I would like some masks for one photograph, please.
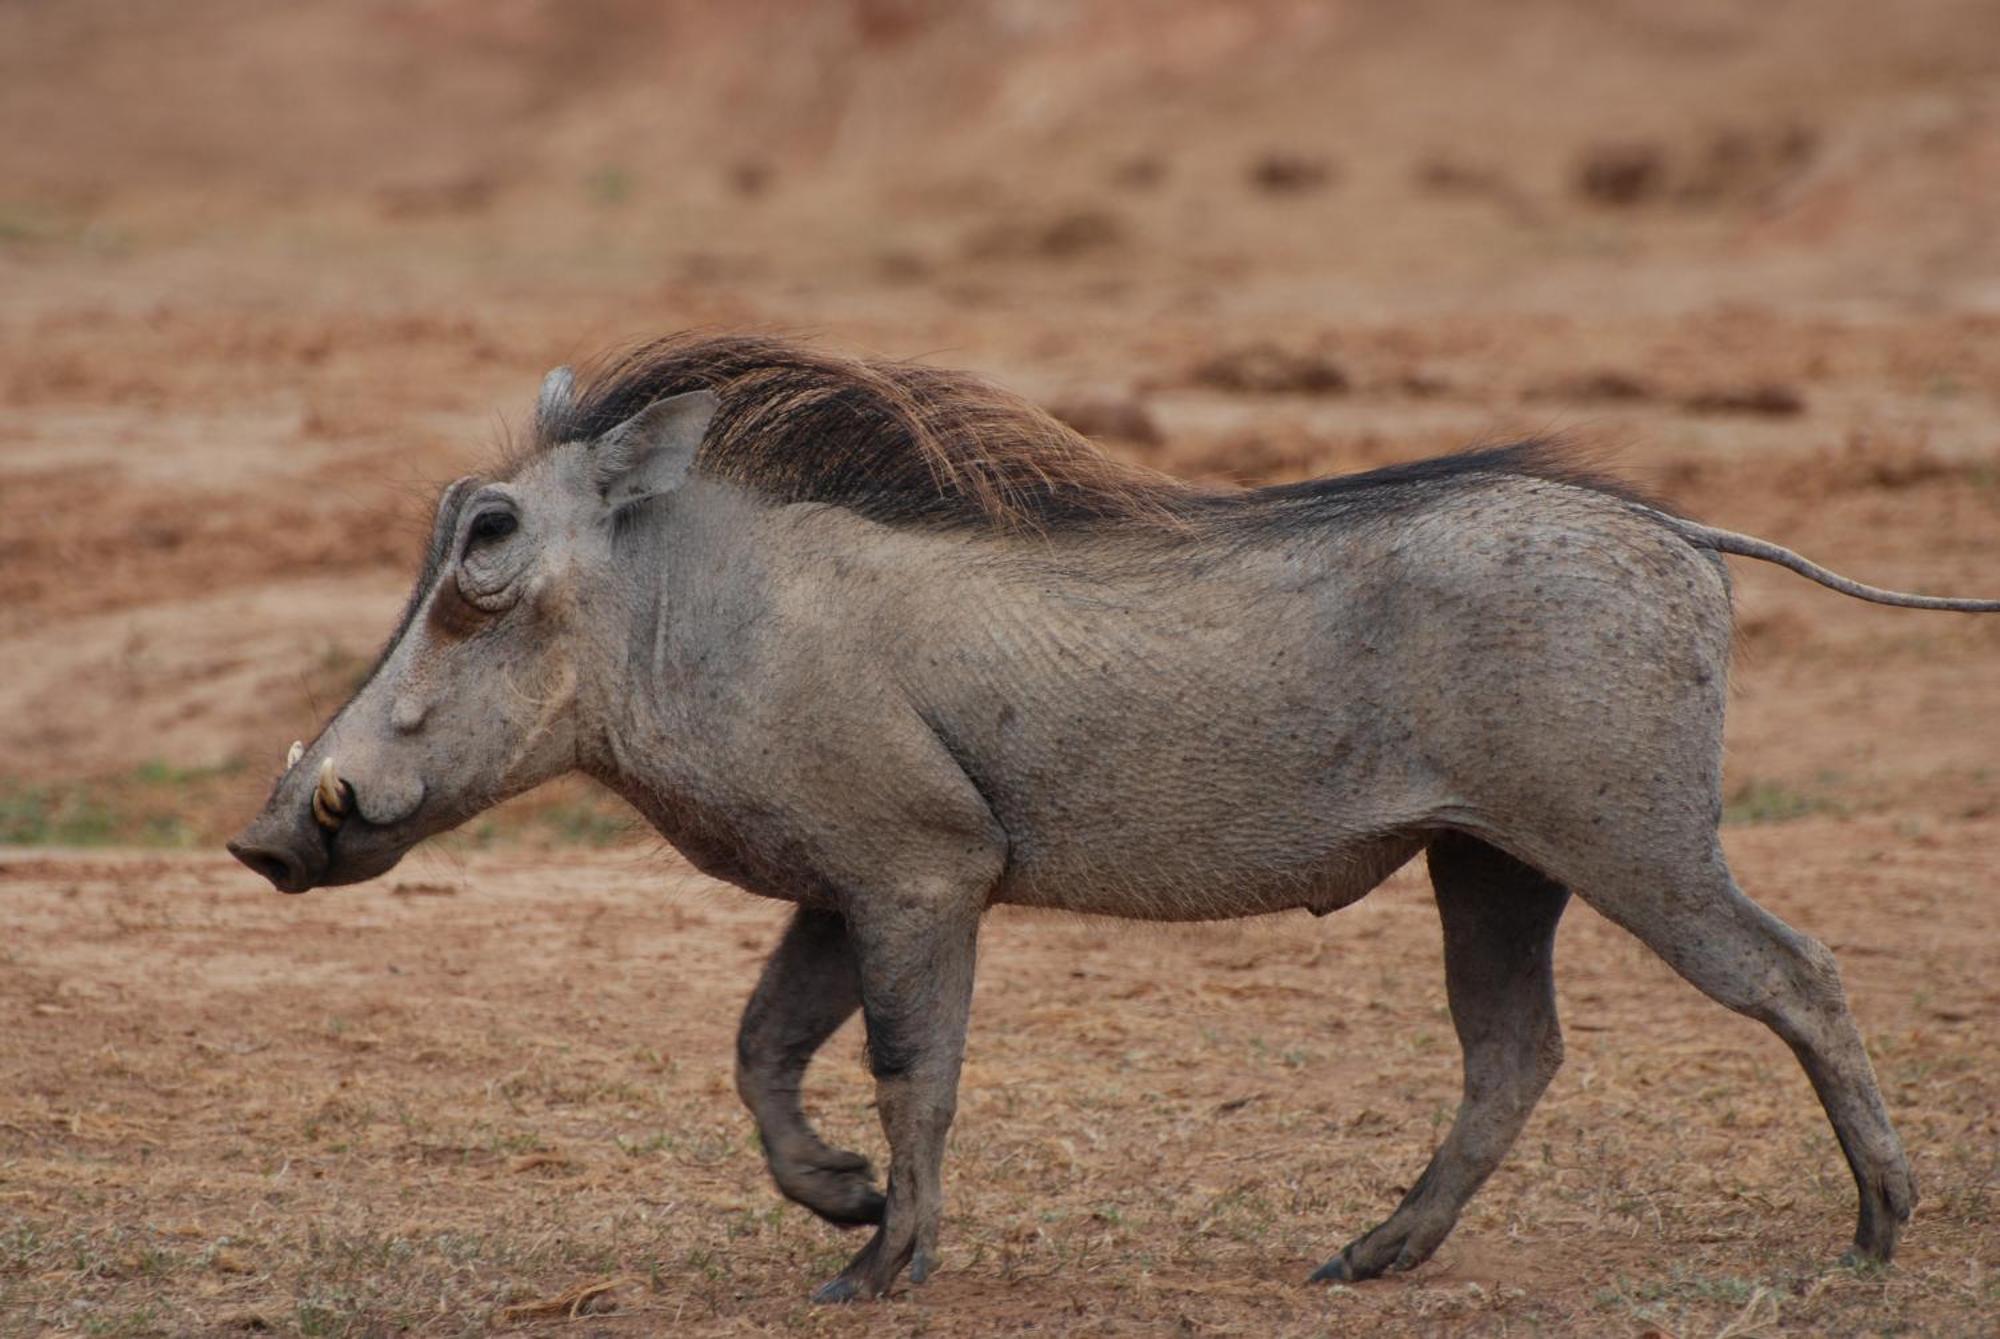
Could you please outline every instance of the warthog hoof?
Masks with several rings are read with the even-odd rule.
[[[840,1304],[860,1299],[862,1295],[860,1284],[854,1279],[844,1274],[825,1282],[812,1292],[811,1301],[815,1304]]]
[[[935,1271],[937,1260],[935,1249],[936,1219],[932,1215],[924,1226],[912,1222],[917,1215],[906,1212],[899,1218],[879,1229],[836,1277],[819,1286],[811,1295],[813,1303],[843,1303],[888,1295],[907,1265],[912,1284],[923,1284]]]
[[[871,1280],[872,1262],[858,1257],[848,1270],[819,1286],[810,1296],[813,1304],[839,1304],[876,1297],[887,1291],[886,1285],[878,1285]],[[935,1270],[935,1264],[927,1252],[917,1251],[910,1261],[908,1276],[912,1285],[924,1285]]]
[[[886,1258],[883,1246],[884,1232],[880,1229],[836,1277],[819,1286],[810,1296],[814,1304],[837,1304],[880,1297],[888,1291],[902,1262]]]
[[[1873,1174],[1858,1178],[1861,1192],[1859,1218],[1853,1247],[1842,1256],[1842,1263],[1851,1266],[1884,1266],[1892,1259],[1901,1227],[1908,1222],[1918,1198],[1915,1178],[1899,1152],[1893,1164]]]
[[[846,1228],[881,1224],[887,1202],[874,1184],[872,1166],[862,1155],[842,1150],[826,1149],[806,1157],[781,1163],[774,1160],[772,1174],[782,1194],[830,1223]]]
[[[1387,1273],[1412,1270],[1429,1258],[1450,1231],[1453,1220],[1433,1218],[1426,1222],[1420,1215],[1407,1218],[1399,1211],[1398,1215],[1353,1241],[1312,1275],[1309,1283],[1349,1283],[1375,1278]]]

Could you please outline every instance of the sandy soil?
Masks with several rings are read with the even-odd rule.
[[[1835,948],[1926,1194],[1895,1270],[1872,1276],[1832,1267],[1851,1228],[1851,1183],[1801,1074],[1775,1039],[1708,1004],[1587,910],[1568,917],[1560,950],[1571,1059],[1518,1148],[1436,1261],[1409,1276],[1328,1293],[1302,1276],[1388,1209],[1444,1130],[1457,1062],[1420,869],[1338,917],[1173,932],[1004,915],[989,933],[949,1185],[948,1270],[931,1286],[861,1312],[810,1312],[801,1298],[857,1244],[776,1201],[728,1082],[731,1024],[779,910],[698,880],[594,793],[561,785],[443,842],[376,886],[283,900],[213,853],[283,756],[351,687],[398,608],[436,486],[488,459],[548,366],[648,332],[748,325],[978,368],[1043,399],[1129,458],[1203,478],[1286,479],[1559,430],[1703,519],[1768,535],[1869,581],[1932,592],[2000,592],[2000,14],[1970,0],[1875,6],[1295,5],[701,5],[188,2],[174,7],[0,4],[0,125],[0,145],[0,911],[0,1333],[445,1333],[572,1324],[508,1309],[610,1279],[582,1331],[1242,1333],[1994,1333],[1999,1310],[2000,621],[1881,610],[1742,564],[1727,841],[1746,887]],[[856,1037],[839,1037],[813,1080],[825,1124],[880,1154]]]

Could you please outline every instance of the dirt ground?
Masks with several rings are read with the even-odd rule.
[[[1925,1196],[1892,1270],[1843,1270],[1854,1188],[1802,1074],[1773,1036],[1708,1004],[1618,930],[1578,908],[1557,950],[1570,1058],[1515,1151],[1429,1265],[1355,1288],[1306,1287],[1309,1270],[1387,1212],[1448,1126],[1458,1082],[1434,913],[1418,866],[1340,916],[1170,930],[1012,913],[991,920],[951,1161],[945,1271],[877,1306],[817,1311],[803,1297],[860,1243],[777,1201],[729,1079],[733,1021],[782,910],[696,877],[601,794],[560,784],[434,843],[377,884],[284,900],[218,853],[283,758],[352,687],[399,608],[437,486],[491,457],[549,367],[650,332],[747,326],[979,369],[1044,401],[1125,457],[1193,476],[1259,482],[1369,466],[1527,433],[1558,432],[1704,520],[1769,536],[1863,579],[1910,590],[2000,595],[2000,10],[1982,0],[1795,6],[1580,4],[747,4],[437,0],[0,3],[0,559],[0,1334],[819,1333],[1996,1334],[2000,1323],[2000,620],[1877,609],[1742,563],[1725,841],[1748,890],[1833,947]],[[882,1155],[856,1033],[842,1034],[812,1075],[811,1104],[835,1141]]]

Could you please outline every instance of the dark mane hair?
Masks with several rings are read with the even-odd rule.
[[[699,474],[736,483],[781,501],[831,503],[884,523],[962,528],[1055,530],[1097,520],[1169,526],[1231,516],[1300,523],[1399,512],[1454,485],[1514,475],[1570,484],[1641,501],[1623,486],[1580,467],[1561,442],[1536,440],[1464,452],[1371,471],[1258,489],[1198,485],[1113,459],[1039,407],[971,374],[904,362],[846,358],[767,336],[682,334],[639,345],[583,370],[570,401],[536,422],[529,457],[567,442],[595,440],[657,399],[694,390],[713,390],[721,402],[693,465]]]
[[[844,358],[771,337],[677,335],[636,347],[583,372],[568,410],[536,425],[534,450],[596,438],[657,399],[693,390],[712,389],[721,401],[693,466],[700,474],[737,483],[785,502],[826,502],[890,524],[1057,527],[1091,520],[1166,519],[1200,490],[1185,482],[1112,459],[1040,408],[973,375],[911,363]]]

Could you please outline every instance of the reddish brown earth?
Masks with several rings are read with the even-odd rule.
[[[1853,1188],[1800,1072],[1776,1039],[1712,1006],[1586,909],[1569,916],[1559,951],[1570,1060],[1520,1144],[1436,1260],[1408,1276],[1328,1292],[1303,1275],[1387,1210],[1441,1135],[1456,1098],[1456,1055],[1420,869],[1337,917],[1170,931],[1006,914],[991,923],[951,1167],[947,1271],[881,1306],[815,1312],[801,1300],[857,1244],[774,1199],[728,1077],[731,1023],[780,910],[699,880],[594,793],[559,786],[438,844],[374,886],[281,900],[214,852],[296,738],[339,701],[394,616],[437,484],[486,460],[548,366],[648,332],[747,325],[981,369],[1074,416],[1116,453],[1186,474],[1260,481],[1368,466],[1524,432],[1561,431],[1703,519],[1771,536],[1862,578],[1912,590],[2000,594],[2000,10],[1978,0],[1876,5],[1130,5],[476,3],[0,3],[0,644],[0,1333],[741,1333],[776,1327],[908,1333],[1993,1334],[2000,1320],[2000,620],[1875,609],[1743,563],[1726,843],[1754,895],[1834,946],[1925,1193],[1892,1271],[1839,1270]],[[854,1035],[814,1075],[813,1104],[840,1139],[880,1152]],[[583,1295],[573,1323],[531,1304]]]

